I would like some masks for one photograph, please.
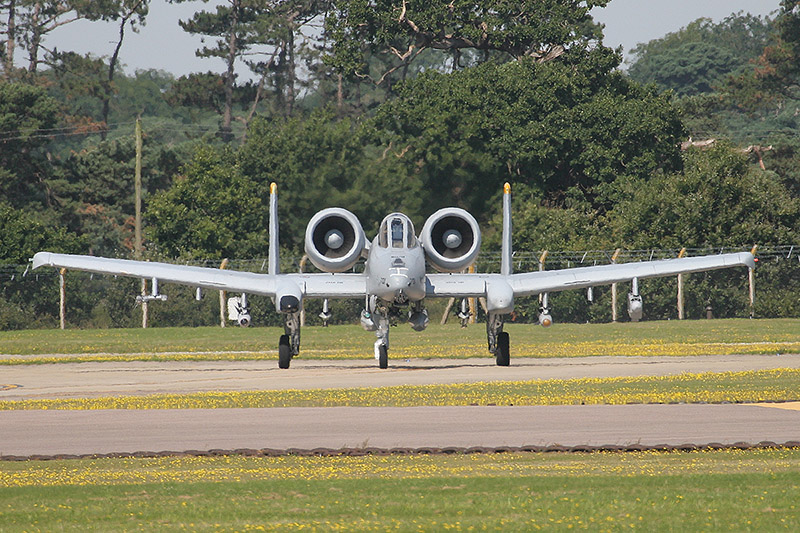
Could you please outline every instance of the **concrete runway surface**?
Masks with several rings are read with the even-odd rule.
[[[492,407],[338,408],[221,409],[217,410],[0,411],[0,455],[75,454],[170,450],[174,451],[249,448],[276,448],[407,447],[563,445],[695,444],[773,441],[779,443],[800,440],[800,403],[753,405],[667,405]],[[0,400],[144,394],[171,392],[372,386],[479,381],[676,374],[682,372],[729,371],[800,366],[800,355],[768,356],[646,357],[605,357],[554,359],[515,359],[509,368],[494,367],[492,359],[394,361],[389,371],[376,369],[373,361],[294,361],[290,371],[278,371],[276,362],[122,363],[75,363],[5,367],[0,370]]]
[[[781,443],[800,439],[800,410],[729,404],[725,405],[666,405],[498,407],[310,408],[191,410],[9,411],[0,413],[0,453],[5,455],[58,454],[78,454],[169,450],[174,451],[249,448],[278,448],[409,447],[562,445],[697,444],[771,441]]]
[[[496,367],[493,358],[390,360],[390,369],[380,370],[373,359],[355,360],[294,360],[289,370],[278,369],[276,359],[236,362],[128,362],[68,363],[37,365],[19,365],[0,367],[0,400],[10,400],[77,397],[82,398],[106,396],[225,391],[369,387],[489,381],[659,375],[706,372],[738,371],[777,368],[800,368],[800,354],[778,355],[678,356],[546,358],[513,358],[510,367]]]

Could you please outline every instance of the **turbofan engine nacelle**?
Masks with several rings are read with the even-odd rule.
[[[366,236],[358,219],[354,214],[344,208],[327,208],[315,214],[307,225],[305,237],[305,252],[316,267],[326,272],[343,272],[353,267],[361,256],[366,246]]]
[[[481,236],[479,227],[474,217],[465,210],[458,208],[444,208],[436,212],[427,219],[423,227],[420,238],[428,260],[437,271],[450,273],[462,271],[474,262],[480,250]]]

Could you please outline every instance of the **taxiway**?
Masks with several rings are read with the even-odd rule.
[[[247,448],[442,447],[553,445],[671,445],[773,441],[779,443],[800,440],[800,404],[725,405],[515,406],[416,407],[408,408],[303,408],[190,410],[0,411],[0,455],[77,454],[170,450],[174,451]],[[754,370],[768,368],[800,368],[800,355],[774,356],[636,357],[597,357],[558,359],[515,359],[510,368],[495,367],[490,359],[394,361],[390,370],[378,370],[371,361],[295,361],[289,371],[278,370],[274,361],[171,363],[71,363],[3,367],[0,400],[152,394],[156,393],[300,388],[365,387],[408,384],[614,376],[660,375],[690,372]]]

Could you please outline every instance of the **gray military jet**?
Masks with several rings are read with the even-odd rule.
[[[272,296],[277,312],[283,315],[285,333],[279,339],[279,368],[287,368],[300,349],[300,313],[304,299],[365,298],[365,304],[361,316],[362,327],[377,334],[373,352],[381,368],[388,368],[389,326],[405,314],[413,330],[423,331],[429,322],[424,302],[427,297],[482,298],[486,299],[488,349],[496,358],[496,365],[508,366],[510,362],[509,335],[503,331],[504,318],[513,311],[516,297],[630,281],[635,290],[629,296],[629,309],[641,313],[641,298],[638,294],[638,279],[666,276],[740,266],[754,267],[754,256],[748,252],[522,273],[512,273],[511,218],[510,184],[505,184],[503,198],[503,229],[500,273],[463,273],[476,259],[480,249],[481,233],[475,218],[462,208],[443,208],[429,216],[418,236],[410,219],[402,213],[391,213],[382,220],[377,236],[369,243],[359,221],[350,211],[340,208],[325,208],[312,217],[305,232],[305,250],[311,262],[324,273],[279,273],[278,253],[277,187],[273,182],[270,189],[268,274],[235,271],[161,263],[39,252],[33,258],[33,268],[48,266],[105,274],[121,275],[152,280],[153,293],[145,299],[165,299],[158,291],[158,282],[178,283],[205,289],[241,292],[238,315],[241,324],[250,323],[245,294]],[[362,258],[367,258],[364,273],[346,273]],[[551,325],[552,318],[545,304],[539,318],[542,325]],[[426,265],[431,266],[438,273],[427,273]]]

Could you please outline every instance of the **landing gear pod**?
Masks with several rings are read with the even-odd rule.
[[[642,298],[639,294],[628,293],[628,303],[627,308],[629,316],[632,322],[637,322],[641,320],[643,315],[643,303]]]
[[[244,294],[240,297],[231,297],[227,299],[228,319],[235,322],[242,327],[248,327],[251,322],[251,318],[246,295]]]
[[[366,246],[366,237],[359,221],[354,214],[344,208],[327,208],[315,214],[308,223],[305,236],[305,251],[312,263],[318,268],[326,272],[343,272],[353,267],[359,259]]]
[[[637,322],[641,320],[643,315],[643,303],[642,298],[639,293],[638,284],[638,278],[633,278],[631,282],[631,292],[628,293],[628,300],[627,311],[632,322]]]

